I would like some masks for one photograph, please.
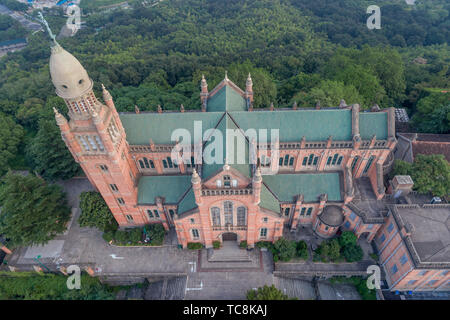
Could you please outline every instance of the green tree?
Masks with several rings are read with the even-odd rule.
[[[78,221],[81,227],[93,227],[97,228],[102,231],[106,232],[111,231],[115,231],[118,227],[117,223],[102,196],[97,192],[90,192],[81,192],[80,198],[80,202],[81,214]]]
[[[450,165],[443,155],[427,155],[417,154],[414,160],[412,172],[411,176],[414,182],[414,189],[421,193],[432,193],[433,195],[442,197],[450,193]]]
[[[306,242],[302,240],[302,241],[297,242],[296,247],[296,253],[297,257],[298,257],[305,260],[308,259],[309,255],[307,243]]]
[[[350,104],[355,103],[359,103],[363,100],[354,86],[350,85],[346,86],[343,82],[327,80],[324,80],[317,86],[313,88],[307,93],[301,92],[297,94],[293,98],[293,100],[297,101],[299,106],[310,107],[315,105],[318,100],[322,107],[337,107],[340,103],[341,99],[343,99]]]
[[[0,233],[5,237],[10,239],[9,245],[14,248],[20,246],[27,246],[35,244],[44,244],[66,230],[66,224],[70,217],[70,209],[67,205],[65,194],[58,185],[48,185],[44,180],[32,175],[25,176],[9,173],[2,180],[3,184],[0,189],[0,203],[2,206],[2,211],[0,215]]]
[[[357,238],[355,234],[353,232],[349,231],[344,231],[338,239],[339,243],[341,247],[344,247],[348,245],[353,245],[357,243]]]
[[[249,290],[247,293],[247,300],[290,300],[288,296],[282,293],[282,291],[278,289],[273,285],[269,287],[269,286],[265,285],[264,287],[260,287],[255,290]]]
[[[347,262],[354,262],[361,261],[363,257],[363,251],[361,247],[359,245],[355,244],[348,244],[343,248],[342,252]]]
[[[45,178],[49,180],[64,179],[69,179],[81,172],[80,167],[74,160],[72,155],[65,144],[61,137],[61,133],[59,128],[56,124],[54,119],[50,120],[42,119],[39,123],[39,130],[36,136],[32,139],[31,143],[27,146],[26,153],[30,163],[32,163],[33,169]]]
[[[14,122],[11,116],[6,116],[0,112],[0,175],[3,175],[8,169],[8,162],[15,157],[18,151],[18,147],[24,135],[24,131],[22,127]]]
[[[276,254],[280,260],[284,261],[288,261],[292,259],[295,256],[296,252],[296,244],[294,241],[290,241],[284,238],[279,238],[274,244],[274,249],[276,252]]]

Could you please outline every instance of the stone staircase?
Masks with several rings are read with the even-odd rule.
[[[217,250],[212,249],[208,249],[207,254],[207,258],[208,262],[248,262],[252,261],[247,251],[248,250],[240,249],[235,241],[224,241],[222,247]]]

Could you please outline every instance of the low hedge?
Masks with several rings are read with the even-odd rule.
[[[115,245],[126,246],[133,246],[137,245],[148,246],[161,246],[164,241],[165,232],[164,227],[160,224],[154,224],[143,227],[130,229],[128,230],[124,230],[108,231],[103,234],[103,239],[108,242],[113,242],[111,243]]]
[[[218,240],[214,241],[213,242],[213,248],[215,249],[219,249],[221,245],[220,241],[216,241]]]
[[[187,249],[194,250],[198,250],[203,248],[203,244],[201,243],[195,242],[191,242],[187,244]]]

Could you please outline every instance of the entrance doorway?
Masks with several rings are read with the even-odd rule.
[[[237,241],[237,234],[235,233],[231,233],[232,232],[228,233],[223,233],[222,236],[222,241]]]

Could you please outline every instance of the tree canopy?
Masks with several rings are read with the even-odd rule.
[[[42,179],[32,175],[25,176],[9,173],[3,179],[0,188],[0,204],[2,208],[0,216],[0,232],[5,238],[9,239],[9,244],[12,248],[20,246],[27,246],[35,244],[44,244],[66,230],[66,225],[70,217],[70,209],[67,205],[65,194],[58,185],[49,185]]]
[[[83,192],[80,196],[80,202],[81,214],[79,218],[79,223],[81,227],[93,227],[97,228],[102,231],[115,231],[117,228],[117,223],[102,196],[97,192]]]

